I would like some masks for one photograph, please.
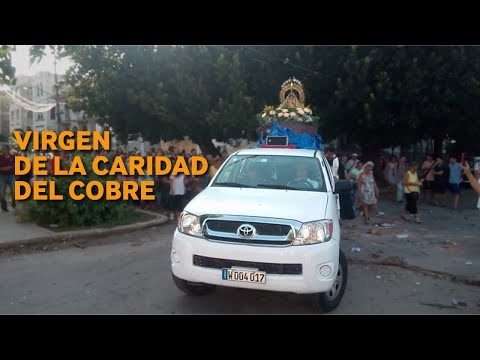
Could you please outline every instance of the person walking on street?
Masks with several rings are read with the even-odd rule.
[[[408,221],[408,214],[414,215],[416,223],[420,224],[421,222],[418,212],[417,203],[419,198],[420,192],[420,188],[422,185],[422,181],[419,180],[417,172],[418,168],[418,163],[414,162],[410,164],[409,169],[405,174],[404,179],[404,189],[406,201],[406,206],[404,211],[401,217],[406,221]]]
[[[343,154],[340,159],[340,161],[345,170],[348,172],[347,167],[347,163],[349,159],[348,160],[348,155],[344,154]]]
[[[433,206],[439,206],[446,207],[446,192],[448,184],[449,174],[449,168],[445,164],[442,157],[438,156],[432,170],[434,176],[434,180],[432,185],[433,201]]]
[[[462,170],[462,166],[458,163],[455,155],[450,155],[449,171],[449,175],[448,190],[452,193],[453,197],[453,209],[456,210],[458,206],[460,191],[460,185],[462,181],[462,176],[461,174]]]
[[[377,199],[379,195],[379,191],[373,175],[373,163],[370,161],[365,164],[363,171],[358,178],[358,184],[357,186],[359,190],[361,203],[363,207],[363,212],[364,220],[365,224],[368,224],[370,220],[369,215],[369,208],[375,208],[377,203]]]
[[[170,213],[170,220],[178,220],[180,214],[183,210],[184,206],[184,197],[186,192],[185,181],[185,175],[182,173],[175,175],[170,175],[170,203],[171,201],[170,208],[171,212]]]
[[[359,161],[358,159],[358,155],[355,153],[353,153],[348,161],[346,165],[346,170],[348,174],[354,169],[355,169]]]
[[[477,160],[477,161],[473,167],[473,175],[477,181],[478,186],[480,187],[480,160]],[[477,209],[480,210],[480,192],[479,194],[477,190],[474,189],[478,188],[473,186],[472,187],[478,195],[479,196],[478,198]],[[468,174],[464,174],[467,175],[468,178]],[[464,164],[468,165],[467,163]],[[470,179],[467,180],[470,181]]]
[[[7,186],[10,190],[11,197],[11,201],[12,209],[16,207],[14,188],[15,188],[15,156],[10,153],[10,148],[8,145],[4,145],[1,147],[0,158],[0,197],[1,209],[5,212],[9,212],[6,197],[6,192]]]
[[[396,200],[398,203],[402,203],[404,199],[404,190],[403,181],[405,174],[408,169],[408,166],[405,155],[402,155],[399,160],[399,161],[396,174],[397,175],[396,194]]]
[[[359,160],[356,164],[355,168],[352,169],[349,174],[349,178],[353,181],[353,192],[352,190],[353,196],[353,200],[354,208],[356,209],[360,208],[360,200],[358,196],[359,192],[358,191],[358,178],[362,172],[363,170],[363,163]]]
[[[422,167],[422,171],[424,180],[423,184],[422,193],[423,197],[422,195],[423,200],[432,202],[432,188],[434,179],[434,175],[432,169],[432,168],[434,164],[433,158],[431,155],[427,155],[426,159],[423,164]]]
[[[398,165],[396,156],[391,156],[390,160],[387,165],[385,169],[385,179],[387,182],[388,186],[387,190],[393,200],[394,193],[396,189],[397,179],[397,167]]]
[[[336,157],[334,148],[330,148],[326,151],[325,155],[330,166],[332,171],[333,175],[335,181],[340,180],[346,179],[346,172],[344,167],[342,163],[338,157]]]

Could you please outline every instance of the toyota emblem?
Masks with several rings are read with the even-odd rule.
[[[238,236],[245,238],[249,238],[253,237],[256,233],[256,228],[253,226],[249,224],[243,224],[238,228],[237,233]]]

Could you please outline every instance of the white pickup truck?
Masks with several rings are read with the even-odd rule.
[[[341,191],[351,191],[350,181],[334,181],[331,170],[323,153],[315,150],[266,148],[239,150],[230,156],[207,187],[188,204],[182,214],[173,238],[171,254],[172,276],[177,287],[188,294],[201,295],[212,292],[216,286],[222,286],[305,294],[311,294],[315,306],[326,313],[335,309],[341,301],[346,287],[348,270],[346,259],[340,248],[339,203],[337,194]]]

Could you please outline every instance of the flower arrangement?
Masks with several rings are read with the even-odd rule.
[[[312,115],[312,111],[309,106],[301,108],[302,107],[289,107],[287,108],[279,107],[275,109],[271,106],[267,106],[259,116],[260,120],[260,124],[263,125],[276,121],[283,121],[287,120],[292,121],[297,121],[308,124],[312,124],[317,122],[317,118]]]

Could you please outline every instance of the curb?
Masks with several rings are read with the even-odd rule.
[[[164,215],[148,211],[138,209],[137,211],[156,216],[156,218],[149,221],[125,225],[118,226],[111,228],[102,228],[86,230],[69,231],[45,235],[35,238],[21,240],[17,240],[0,243],[0,250],[6,250],[20,246],[29,246],[50,244],[62,241],[69,241],[81,239],[84,240],[88,239],[89,240],[105,236],[109,236],[119,234],[123,234],[145,229],[161,225],[169,221],[168,217],[164,216]]]

